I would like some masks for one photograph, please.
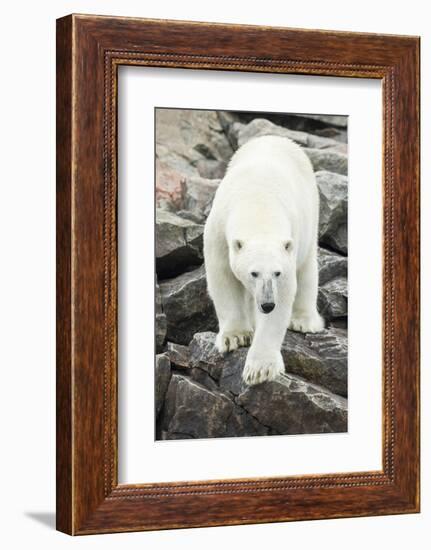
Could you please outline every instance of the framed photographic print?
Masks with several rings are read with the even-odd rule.
[[[418,37],[76,15],[57,20],[57,529],[70,534],[82,534],[419,512],[419,41]]]

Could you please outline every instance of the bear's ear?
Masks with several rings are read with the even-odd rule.
[[[240,240],[236,239],[235,241],[234,239],[234,249],[238,251],[242,249],[243,247],[243,242]]]
[[[288,251],[291,249],[292,245],[292,240],[288,239],[289,240],[285,240],[283,244],[285,250]]]

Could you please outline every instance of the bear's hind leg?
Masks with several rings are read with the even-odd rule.
[[[317,249],[314,249],[309,255],[307,260],[298,272],[297,277],[297,290],[294,302],[291,320],[289,328],[295,331],[306,333],[314,333],[322,331],[325,327],[324,321],[317,310],[318,282],[318,274]]]

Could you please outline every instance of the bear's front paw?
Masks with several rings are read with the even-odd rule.
[[[325,324],[323,318],[317,313],[310,315],[297,315],[293,314],[291,320],[289,327],[291,330],[304,333],[316,333],[321,331],[325,328]]]
[[[253,385],[268,381],[274,380],[276,378],[285,371],[285,369],[281,353],[260,357],[259,358],[255,357],[251,358],[247,357],[246,364],[244,368],[242,376],[245,383],[249,385]]]
[[[253,333],[250,331],[224,331],[218,333],[216,340],[216,348],[220,353],[224,353],[236,350],[240,347],[250,346],[251,344]]]

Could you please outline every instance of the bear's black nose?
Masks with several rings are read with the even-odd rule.
[[[268,303],[264,303],[261,305],[262,311],[266,314],[270,313],[274,308],[275,307],[275,303],[269,302]]]

